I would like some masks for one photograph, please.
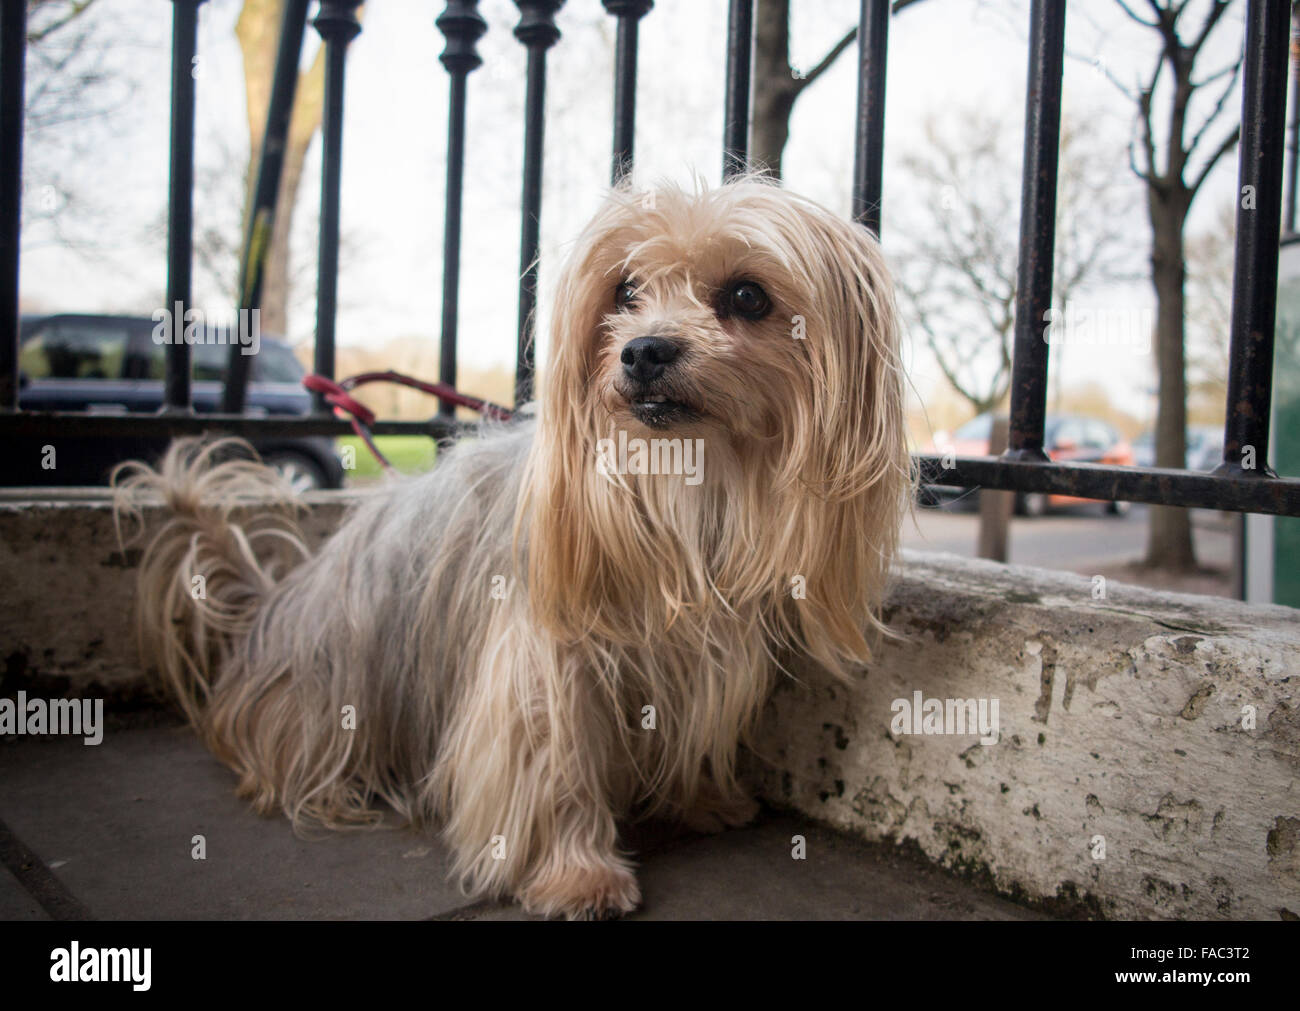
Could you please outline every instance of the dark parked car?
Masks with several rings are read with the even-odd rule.
[[[35,411],[82,411],[92,413],[156,412],[162,405],[165,346],[154,341],[155,322],[152,318],[99,315],[62,314],[22,317],[19,407]],[[132,458],[156,459],[166,447],[166,438],[133,438],[39,439],[10,449],[11,466],[2,469],[4,486],[104,484],[115,463]],[[305,372],[286,343],[263,336],[253,358],[245,413],[256,415],[302,415],[310,409],[310,397],[300,383]],[[299,489],[342,486],[343,470],[332,439],[324,437],[287,437],[253,442],[263,459],[286,475]],[[194,409],[201,414],[218,411],[229,351],[228,344],[196,343],[192,347]],[[45,446],[54,446],[54,467],[41,466],[50,455]]]

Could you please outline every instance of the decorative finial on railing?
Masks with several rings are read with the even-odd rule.
[[[477,40],[486,32],[486,23],[477,10],[477,0],[449,0],[444,11],[434,22],[448,43],[439,58],[449,75],[449,106],[445,201],[442,310],[439,377],[444,385],[455,388],[457,380],[457,357],[460,254],[466,130],[467,75],[483,63],[476,49]],[[454,415],[454,406],[450,400],[443,399],[438,410],[447,419]]]
[[[340,215],[340,200],[346,48],[361,30],[355,12],[361,0],[323,0],[313,23],[325,47],[325,74],[323,95],[321,208],[318,241],[317,300],[317,322],[313,372],[328,379],[334,378]],[[314,395],[314,410],[321,415],[332,414],[332,408],[320,393]]]
[[[436,18],[435,23],[446,39],[446,46],[440,57],[440,61],[449,73],[469,73],[483,64],[476,48],[477,40],[486,33],[487,24],[478,12],[478,0],[449,0],[443,13]]]
[[[356,10],[363,0],[321,0],[320,10],[312,23],[320,35],[327,41],[335,40],[349,42],[360,33],[360,25],[356,15]]]
[[[637,67],[637,39],[639,22],[653,6],[652,0],[602,0],[606,11],[618,19],[617,35],[615,49],[615,84],[613,150],[611,182],[616,185],[629,176],[632,170],[635,127],[635,110]]]
[[[520,9],[521,19],[514,31],[515,37],[522,43],[531,48],[537,46],[548,48],[556,43],[561,35],[555,23],[555,16],[563,5],[563,0],[516,0],[516,6]]]
[[[563,5],[563,0],[514,0],[522,16],[513,33],[528,50],[525,103],[525,126],[519,314],[516,366],[515,401],[517,406],[532,399],[534,363],[533,331],[537,286],[537,258],[539,246],[544,134],[544,104],[546,73],[546,51],[560,39],[560,32],[554,21],[556,14]]]
[[[653,7],[653,0],[602,0],[603,5],[609,14],[617,16],[630,16],[640,19]]]

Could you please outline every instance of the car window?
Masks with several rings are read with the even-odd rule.
[[[224,382],[226,375],[230,352],[230,346],[226,344],[205,343],[192,345],[192,373],[194,381],[209,381]]]
[[[264,338],[253,358],[250,379],[255,382],[300,384],[305,371],[289,346]],[[132,379],[164,380],[166,345],[157,343],[152,339],[152,324],[141,322],[142,327],[131,347],[125,375]],[[192,374],[195,381],[225,382],[230,352],[230,343],[217,343],[217,330],[209,330],[209,342],[191,345]]]
[[[121,377],[128,330],[126,323],[109,320],[55,318],[41,325],[23,344],[20,354],[19,367],[30,379],[117,379]]]
[[[1104,450],[1109,448],[1119,440],[1105,423],[1098,421],[1087,421],[1084,426],[1084,444],[1087,448]]]
[[[270,383],[287,383],[298,385],[306,372],[288,346],[263,340],[254,359],[253,377],[255,381]]]
[[[992,415],[986,413],[972,419],[959,428],[953,436],[957,441],[973,441],[990,438],[992,422]]]
[[[191,345],[192,376],[195,381],[225,382],[231,346],[227,343],[203,343]],[[132,354],[128,369],[128,377],[161,380],[165,377],[166,346],[153,343],[152,339],[147,339],[138,346],[144,351]],[[296,382],[301,378],[302,371],[287,348],[277,348],[276,351],[290,359],[288,366],[281,364],[279,369],[287,378],[277,378],[268,381]],[[253,381],[266,381],[258,373],[256,363],[276,347],[264,340],[254,361]],[[288,370],[297,369],[296,373]]]
[[[1084,446],[1083,425],[1075,419],[1063,419],[1056,425],[1050,441],[1050,445],[1057,446],[1070,443],[1077,447]]]
[[[150,331],[139,338],[133,347],[127,363],[126,377],[132,379],[165,380],[167,344],[156,343]],[[227,358],[229,351],[229,345],[200,343],[191,345],[192,378],[196,381],[224,381]]]

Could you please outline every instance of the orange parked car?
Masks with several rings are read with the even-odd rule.
[[[1102,420],[1085,416],[1063,415],[1047,417],[1045,425],[1044,440],[1047,455],[1054,461],[1086,462],[1120,466],[1135,465],[1134,450],[1111,424]],[[988,455],[993,416],[985,412],[960,427],[949,439],[939,434],[924,452],[938,454],[951,451],[958,457]],[[1016,499],[1016,512],[1021,515],[1039,516],[1056,507],[1090,503],[1096,500],[1064,495],[1019,492]],[[938,504],[946,499],[976,500],[974,495],[967,495],[965,489],[943,486],[927,486],[923,491],[922,504]],[[1129,508],[1129,503],[1114,501],[1105,503],[1107,511],[1115,515],[1125,515]]]

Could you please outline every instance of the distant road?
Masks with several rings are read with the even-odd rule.
[[[1138,561],[1146,551],[1147,507],[1135,504],[1126,517],[1103,514],[1100,506],[1082,506],[1036,518],[1012,517],[1009,539],[1010,563],[1083,572]],[[914,522],[905,522],[902,540],[905,547],[974,556],[977,537],[978,513],[917,508]],[[1200,564],[1225,569],[1231,565],[1233,532],[1218,513],[1199,510],[1193,512],[1195,547]]]

